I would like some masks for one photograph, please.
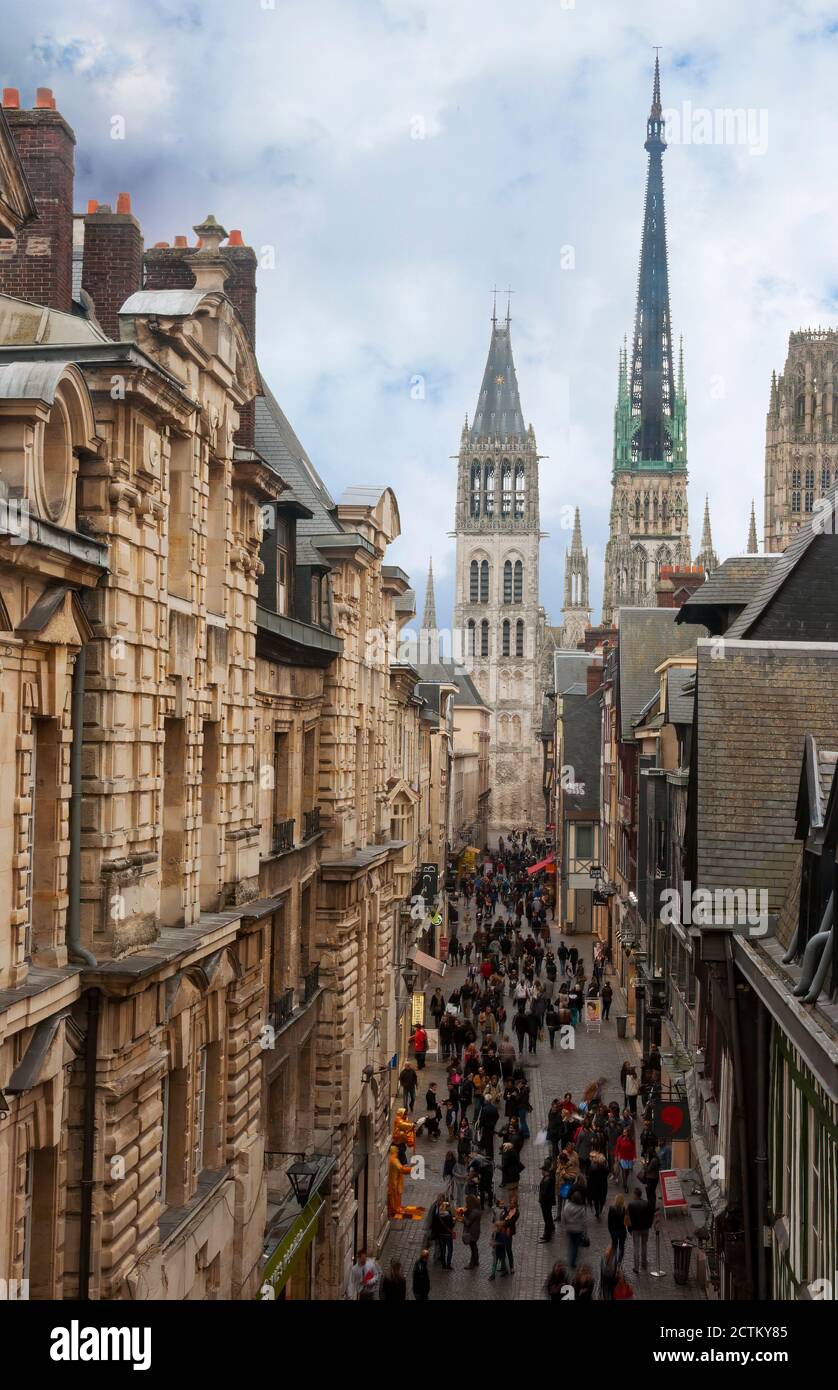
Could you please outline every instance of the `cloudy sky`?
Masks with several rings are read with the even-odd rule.
[[[705,492],[710,492],[715,547],[724,556],[745,548],[751,496],[756,496],[760,534],[765,412],[772,368],[782,368],[790,329],[835,322],[838,287],[838,4],[819,0],[647,0],[282,0],[38,0],[25,6],[0,0],[3,29],[0,75],[31,105],[36,86],[51,86],[77,137],[76,207],[129,190],[148,243],[186,233],[210,211],[259,250],[258,346],[263,370],[334,496],[350,483],[391,483],[399,499],[403,534],[390,558],[411,572],[422,600],[428,555],[433,553],[441,622],[450,614],[455,462],[463,418],[474,411],[488,343],[492,285],[512,286],[513,337],[523,408],[542,450],[542,600],[558,622],[564,552],[563,507],[579,505],[590,555],[592,595],[598,619],[608,512],[618,345],[632,327],[646,160],[643,148],[655,45],[660,45],[663,106],[673,113],[665,169],[673,327],[685,343],[692,538],[697,549]]]

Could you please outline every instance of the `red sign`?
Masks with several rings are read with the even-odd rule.
[[[682,1190],[677,1170],[663,1170],[660,1174],[660,1194],[663,1207],[667,1210],[686,1208],[688,1204]]]
[[[438,948],[439,952],[439,959],[442,961],[446,961],[448,957],[448,950],[449,940],[447,936],[441,935],[439,939],[439,944]]]
[[[527,868],[528,875],[531,875],[543,869],[549,872],[555,872],[555,853]]]

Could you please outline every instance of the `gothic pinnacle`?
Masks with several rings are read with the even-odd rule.
[[[432,558],[430,556],[425,595],[424,610],[422,624],[422,630],[428,632],[435,632],[437,628],[437,620],[435,606],[435,600]]]
[[[747,554],[758,554],[758,544],[756,524],[754,498],[752,502],[747,549]]]

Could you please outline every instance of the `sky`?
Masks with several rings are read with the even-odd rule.
[[[403,531],[387,557],[411,573],[421,614],[428,557],[433,555],[439,622],[451,618],[456,455],[464,417],[473,415],[489,342],[493,286],[511,287],[512,337],[523,410],[541,451],[541,598],[552,622],[559,622],[568,519],[579,505],[598,621],[608,523],[618,348],[632,330],[647,157],[643,148],[656,44],[670,141],[664,161],[673,332],[683,336],[687,395],[690,531],[698,550],[705,495],[709,493],[715,547],[722,558],[745,549],[752,496],[762,534],[764,438],[771,372],[782,370],[790,330],[838,324],[838,4],[817,0],[647,0],[505,0],[39,0],[28,5],[1,0],[0,80],[31,106],[36,86],[50,86],[76,135],[76,208],[128,191],[148,244],[186,234],[211,211],[259,254],[257,346],[263,371],[334,498],[349,484],[390,484],[397,494]]]

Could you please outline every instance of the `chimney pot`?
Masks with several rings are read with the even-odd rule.
[[[87,211],[88,215],[96,213],[99,206],[98,200],[94,199],[89,199],[87,205]]]
[[[228,246],[241,246],[244,244],[241,230],[235,229],[230,232],[228,240]]]
[[[36,91],[36,96],[35,105],[36,109],[56,109],[56,103],[54,95],[51,89],[46,87],[39,87]]]
[[[125,192],[119,192],[117,198],[116,211],[120,214],[131,214],[131,197],[129,193]]]
[[[154,249],[169,249],[169,243],[165,241],[160,241],[154,244]]]
[[[19,89],[11,87],[3,88],[2,106],[6,108],[13,109],[19,109],[20,105],[20,98]]]
[[[174,239],[174,247],[186,247],[188,243],[185,235],[176,235]]]

